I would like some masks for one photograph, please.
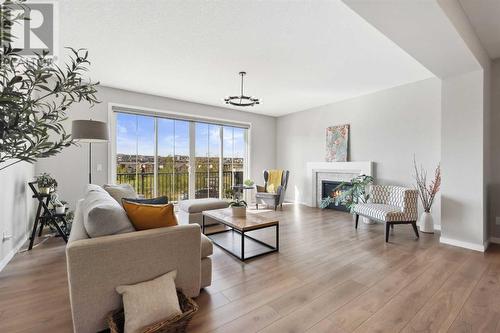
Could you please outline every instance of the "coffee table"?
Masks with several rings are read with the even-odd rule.
[[[238,217],[232,216],[231,208],[226,208],[222,209],[203,211],[202,232],[208,237],[218,246],[228,253],[242,261],[279,251],[279,222],[276,218],[263,216],[260,214],[255,214],[247,213],[247,217]],[[266,228],[272,228],[275,227],[275,246],[269,244],[248,235],[249,232]],[[207,234],[205,223],[207,217],[212,219],[230,229],[214,232]],[[231,233],[240,237],[240,246],[238,250],[234,236],[229,238],[233,239],[232,250],[228,245],[224,245],[217,236],[224,233]],[[245,256],[245,241],[258,245],[262,249],[256,250],[256,254],[249,256]]]

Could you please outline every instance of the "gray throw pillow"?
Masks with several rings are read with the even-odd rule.
[[[110,196],[114,198],[121,206],[122,204],[122,199],[125,198],[138,198],[138,196],[134,188],[129,184],[117,184],[119,185],[105,184],[107,185],[103,185],[104,190],[108,192]]]
[[[128,218],[126,213],[122,206],[105,191],[94,185],[89,185],[84,199],[81,203],[81,207],[84,219],[84,225],[88,235],[92,238],[109,235],[131,232],[135,231],[135,229]]]

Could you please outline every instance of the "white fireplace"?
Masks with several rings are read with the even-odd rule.
[[[373,162],[369,161],[364,162],[308,162],[306,166],[306,170],[309,183],[311,186],[311,197],[310,206],[314,207],[318,207],[321,200],[322,182],[325,181],[333,181],[348,182],[353,178],[360,175],[366,175],[373,176]]]

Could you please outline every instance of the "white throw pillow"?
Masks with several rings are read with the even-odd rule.
[[[84,200],[81,203],[84,225],[88,235],[92,238],[109,235],[131,232],[136,231],[129,219],[123,207],[119,204],[105,191],[97,185],[88,185]]]
[[[103,185],[103,189],[109,193],[111,197],[113,197],[121,206],[122,204],[122,199],[125,198],[138,198],[138,196],[134,188],[129,184],[120,184],[116,185],[107,184]]]
[[[123,298],[125,321],[124,333],[133,333],[140,332],[145,327],[171,317],[182,314],[179,303],[176,291],[175,282],[177,271],[174,270],[150,281],[139,283],[134,285],[118,286],[116,290]]]

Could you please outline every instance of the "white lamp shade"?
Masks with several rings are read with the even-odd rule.
[[[108,141],[109,138],[107,124],[103,122],[99,121],[89,120],[74,120],[72,123],[72,138],[79,141],[84,142],[103,142]]]

